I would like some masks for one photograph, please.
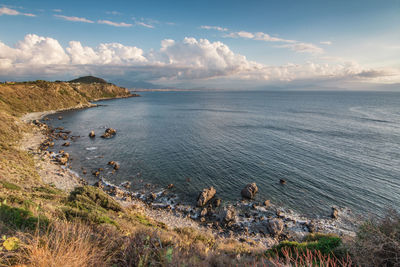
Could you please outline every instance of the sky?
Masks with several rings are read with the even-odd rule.
[[[351,89],[396,87],[400,82],[400,0],[338,0],[334,1],[316,0],[293,1],[285,0],[257,1],[253,0],[207,1],[75,1],[15,0],[11,1],[0,1],[0,80],[67,80],[86,75],[98,76],[128,87],[146,86],[157,87],[226,89],[255,88],[324,88]]]

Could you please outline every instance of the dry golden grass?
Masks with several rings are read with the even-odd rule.
[[[98,240],[99,236],[93,236],[93,232],[86,226],[82,224],[61,222],[53,225],[44,233],[37,233],[33,236],[25,235],[22,239],[24,243],[16,257],[16,264],[23,264],[34,267],[51,267],[68,266],[72,267],[95,266],[107,266],[107,259],[104,253],[105,249],[100,246],[100,242],[105,240]]]

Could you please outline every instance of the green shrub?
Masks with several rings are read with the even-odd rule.
[[[9,206],[5,204],[0,204],[0,221],[9,227],[19,229],[25,229],[34,230],[38,225],[43,226],[47,226],[48,222],[47,218],[43,217],[37,217],[33,216],[31,212],[25,209],[13,207]]]
[[[35,187],[34,186],[33,191],[38,192],[49,194],[59,194],[61,191],[59,189],[48,187],[50,186],[41,186],[39,187]]]
[[[5,188],[11,190],[21,190],[21,187],[15,184],[5,181],[0,181],[0,184]]]
[[[81,210],[77,208],[68,207],[64,207],[63,206],[62,211],[65,217],[68,221],[72,221],[77,218],[88,223],[97,224],[110,224],[115,226],[119,228],[118,224],[108,216],[103,211],[95,210]]]
[[[71,206],[89,210],[93,209],[97,207],[100,207],[106,210],[121,211],[122,209],[119,203],[117,202],[100,189],[92,186],[85,186],[81,187],[77,187],[74,191],[72,191],[69,198],[69,202]]]
[[[84,186],[82,187],[78,187],[73,191],[71,192],[65,207],[61,208],[62,212],[67,220],[73,220],[74,218],[78,218],[89,223],[100,224],[104,223],[114,225],[118,227],[118,224],[112,219],[108,215],[109,211],[113,212],[117,212],[122,210],[121,205],[101,190],[98,188],[91,186]]]
[[[335,251],[342,243],[341,239],[337,236],[332,234],[324,234],[318,233],[316,234],[311,234],[304,238],[304,242],[287,241],[283,241],[266,252],[267,256],[276,256],[283,257],[282,249],[289,250],[293,252],[299,252],[301,253],[307,250],[314,251],[320,251],[323,255],[327,255],[331,254],[335,255]]]

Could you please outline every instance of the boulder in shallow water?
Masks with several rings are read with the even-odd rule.
[[[211,187],[203,189],[203,190],[199,195],[197,201],[197,206],[202,207],[200,206],[204,206],[211,198],[213,198],[216,193],[216,191],[211,185]]]
[[[337,208],[336,207],[332,207],[331,218],[336,219],[339,217],[339,212]]]
[[[69,145],[70,147],[70,142],[65,142],[62,146],[68,147]]]
[[[221,199],[220,198],[216,198],[214,202],[214,205],[215,207],[219,207],[221,204]]]
[[[121,182],[121,186],[127,188],[128,190],[131,186],[131,182],[127,181],[126,181],[122,183]]]
[[[117,131],[115,129],[111,128],[107,128],[105,131],[105,133],[100,137],[105,138],[109,138],[113,137],[116,133]]]
[[[89,137],[93,138],[94,136],[95,138],[95,133],[96,132],[92,131],[89,133]]]
[[[256,184],[257,183],[246,184],[245,188],[242,189],[241,193],[242,197],[250,199],[254,198],[255,194],[258,192],[258,188]]]

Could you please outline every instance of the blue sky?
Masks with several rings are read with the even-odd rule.
[[[330,86],[359,84],[363,83],[378,84],[398,83],[400,79],[400,0],[371,1],[160,1],[0,1],[0,78],[12,80],[44,78],[51,79],[68,79],[78,75],[92,74],[134,85],[137,81],[177,87],[229,87],[233,85],[247,86],[290,85],[315,83]]]

